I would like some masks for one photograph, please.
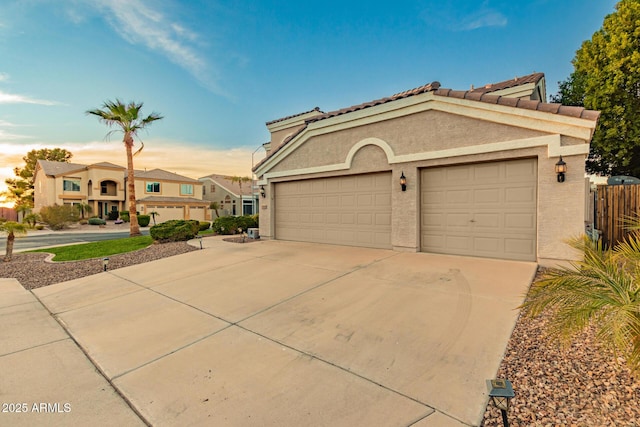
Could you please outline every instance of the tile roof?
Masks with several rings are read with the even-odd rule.
[[[204,177],[199,178],[200,181],[207,178],[215,182],[223,187],[232,193],[236,195],[240,195],[240,187],[238,183],[231,181],[230,176],[221,175],[217,174],[212,174]],[[256,181],[249,182],[243,183],[242,188],[242,196],[249,196],[253,194],[253,186]]]
[[[138,198],[138,202],[153,203],[183,203],[194,204],[209,205],[211,202],[195,198],[185,197],[173,197],[153,196],[149,196],[139,199]]]
[[[98,167],[106,167],[111,168],[126,169],[125,167],[108,162],[101,162],[97,163],[89,165],[89,167],[93,167],[91,166]]]
[[[601,113],[597,111],[588,110],[582,107],[563,106],[563,105],[490,94],[493,92],[530,83],[537,83],[544,77],[544,73],[534,73],[532,74],[493,84],[488,84],[481,88],[476,88],[466,91],[461,91],[441,88],[441,84],[437,81],[387,97],[322,114],[305,120],[305,126],[285,139],[276,149],[271,151],[266,158],[253,167],[253,171],[270,158],[290,141],[296,137],[305,130],[308,124],[329,118],[353,112],[424,93],[431,92],[437,96],[455,98],[538,111],[596,121]],[[304,114],[301,113],[288,118]]]
[[[472,87],[471,91],[474,92],[488,93],[506,89],[519,86],[530,83],[537,84],[544,77],[544,73],[534,73],[529,75],[517,77],[513,79],[497,83],[487,84],[481,87],[476,88]]]
[[[194,179],[160,169],[154,169],[149,171],[134,170],[134,177],[139,178],[153,179],[166,180],[196,183],[200,181]]]
[[[82,164],[78,164],[65,162],[52,161],[44,160],[38,160],[38,163],[45,174],[53,176],[65,173],[68,173],[81,170],[86,170],[87,166]]]
[[[307,114],[311,113],[315,111],[322,113],[323,113],[320,109],[319,107],[315,107],[314,109],[300,113],[281,118],[277,119],[267,122],[266,123],[267,126],[293,118]]]

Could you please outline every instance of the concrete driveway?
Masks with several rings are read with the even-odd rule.
[[[147,422],[155,426],[207,425],[226,426],[399,426],[439,427],[479,425],[488,399],[485,380],[495,375],[517,316],[517,309],[536,271],[536,264],[531,263],[278,241],[264,241],[245,244],[222,242],[220,238],[205,238],[203,250],[38,289],[33,293],[74,339],[113,386]],[[25,399],[29,396],[13,395],[11,399]],[[0,368],[8,368],[0,357]]]

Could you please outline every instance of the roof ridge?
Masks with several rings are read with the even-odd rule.
[[[268,126],[272,124],[284,121],[293,118],[307,114],[317,111],[321,113],[325,113],[321,111],[319,107],[315,107],[314,109],[307,111],[295,114],[281,118],[266,122],[267,127]]]

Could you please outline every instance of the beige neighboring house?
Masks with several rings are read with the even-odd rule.
[[[149,214],[154,211],[159,214],[155,221],[162,222],[169,220],[182,219],[204,221],[210,221],[211,217],[208,208],[209,203],[202,199],[202,183],[197,180],[159,169],[154,169],[149,171],[142,171],[136,170],[134,174],[135,180],[135,189],[137,200],[137,209],[142,214]]]
[[[238,182],[233,182],[228,176],[212,174],[198,179],[202,184],[202,197],[210,203],[216,201],[220,207],[218,211],[219,216],[238,215],[251,215],[257,212],[258,197],[256,192],[255,181],[243,183],[241,188]],[[215,210],[210,211],[215,220]],[[242,205],[242,210],[239,209]]]
[[[118,212],[128,210],[126,190],[126,168],[106,162],[88,165],[40,160],[37,162],[34,178],[34,211],[39,211],[42,207],[55,204],[62,205],[89,204],[92,209],[92,214],[106,219],[111,211]],[[211,219],[208,208],[208,203],[202,200],[202,184],[197,180],[159,169],[148,171],[135,171],[137,209],[141,214],[158,213],[157,221],[161,222],[171,219],[194,219],[202,221]]]
[[[373,101],[326,113],[318,109],[266,123],[272,136],[266,158],[253,169],[266,196],[260,198],[260,236],[266,238],[336,244],[539,262],[544,265],[575,258],[578,254],[565,243],[566,239],[583,233],[585,229],[588,183],[585,177],[585,161],[599,112],[547,103],[544,74],[536,73],[510,80],[465,91],[445,89],[437,82]],[[558,178],[555,166],[562,159],[568,168],[563,183]]]
[[[56,204],[63,205],[88,204],[92,207],[91,215],[96,215],[105,219],[110,211],[124,211],[125,195],[125,168],[111,163],[105,162],[88,165],[72,163],[38,160],[34,174],[34,211],[39,211],[42,207]]]

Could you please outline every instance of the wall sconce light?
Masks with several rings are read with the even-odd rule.
[[[489,395],[493,403],[501,412],[504,426],[509,427],[509,421],[508,423],[507,413],[510,404],[510,400],[515,396],[511,382],[507,379],[495,379],[493,380],[487,380],[487,385],[489,389]]]
[[[565,181],[565,174],[567,171],[567,164],[563,160],[561,155],[559,160],[555,165],[555,171],[557,174],[557,181],[561,183]]]
[[[265,198],[266,196],[266,192],[263,184],[262,186],[261,184],[260,189],[260,194],[262,198]]]
[[[107,268],[109,263],[109,259],[110,258],[106,257],[102,259],[103,263],[103,271],[107,271]]]
[[[406,187],[407,183],[406,176],[405,178],[403,171],[400,178],[401,191],[406,191]]]

